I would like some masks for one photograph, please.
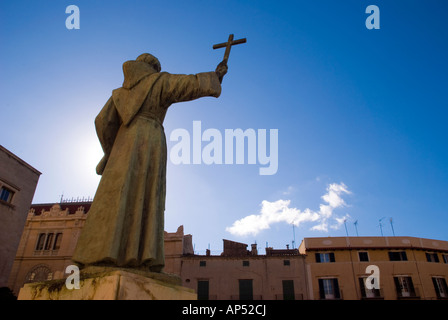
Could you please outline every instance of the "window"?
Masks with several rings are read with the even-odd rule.
[[[45,239],[46,235],[45,233],[40,233],[38,239],[38,241],[37,241],[35,250],[38,251],[43,250],[44,246]]]
[[[359,279],[360,288],[361,292],[361,295],[363,299],[375,299],[381,298],[381,293],[379,289],[367,289],[365,283],[365,282],[367,279],[367,277],[362,277],[360,278]]]
[[[448,263],[448,254],[444,254],[442,255],[444,263]]]
[[[294,281],[292,280],[282,280],[283,294],[283,300],[295,300],[294,283]]]
[[[426,252],[426,257],[428,262],[434,262],[438,263],[439,261],[439,259],[437,253],[430,253]]]
[[[198,280],[197,296],[198,300],[209,300],[209,280]]]
[[[57,233],[56,236],[53,247],[53,250],[59,250],[60,248],[61,243],[62,239],[62,233]]]
[[[369,261],[369,257],[368,252],[363,251],[361,252],[362,251],[358,252],[359,260],[360,261]]]
[[[392,251],[390,252],[389,253],[389,257],[390,261],[407,261],[407,256],[405,251]]]
[[[239,299],[242,300],[253,300],[253,280],[251,279],[240,279],[239,282]]]
[[[47,250],[50,250],[52,247],[52,243],[54,235],[54,233],[50,233],[47,236],[46,242],[45,244],[45,248],[43,249]]]
[[[286,266],[290,266],[290,260],[283,260],[283,265]]]
[[[448,298],[448,289],[447,284],[445,279],[441,277],[433,277],[432,279],[436,293],[438,298]]]
[[[14,191],[11,190],[3,186],[0,189],[0,200],[4,201],[8,203],[11,203],[13,195],[14,195]]]
[[[206,261],[200,261],[199,264],[200,267],[205,267],[206,265]]]
[[[41,282],[43,281],[52,280],[53,276],[53,274],[49,267],[46,265],[37,265],[28,272],[25,279],[25,283],[36,282]]]
[[[416,293],[413,285],[412,278],[408,276],[396,276],[398,277],[394,277],[394,280],[396,288],[398,298],[416,297]]]
[[[250,265],[249,261],[243,261],[242,264],[244,267],[248,267]]]
[[[339,289],[338,280],[337,278],[329,278],[325,279],[318,279],[319,285],[319,294],[321,299],[340,299],[340,293]]]
[[[40,251],[44,250],[48,252],[42,254],[48,254],[51,250],[56,251],[60,249],[60,247],[62,240],[62,233],[56,233],[56,237],[54,233],[40,233],[37,240],[35,249],[36,251]],[[53,253],[56,254],[56,252]]]
[[[332,253],[317,253],[315,254],[316,262],[319,263],[335,262],[335,257],[334,253],[330,252]]]

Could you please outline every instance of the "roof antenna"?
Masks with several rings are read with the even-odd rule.
[[[392,229],[393,235],[395,238],[395,234],[393,224],[393,220],[391,216],[390,220],[390,224]]]
[[[295,237],[295,227],[294,223],[292,223],[293,235],[292,248],[295,249],[296,238]]]
[[[348,232],[346,222],[347,222],[347,218],[344,218],[344,221],[345,229],[347,237],[348,237]]]
[[[358,225],[358,221],[357,219],[354,223],[356,231],[357,236],[359,237],[357,226]]]
[[[382,223],[382,221],[385,217],[381,218],[379,221],[379,225],[381,232],[381,236],[383,236]]]

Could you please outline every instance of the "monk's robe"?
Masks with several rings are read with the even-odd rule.
[[[180,75],[156,72],[146,62],[128,61],[123,64],[124,78],[123,87],[115,90],[95,120],[96,131],[105,155],[97,167],[97,173],[102,176],[72,260],[81,265],[111,265],[125,267],[139,267],[160,273],[164,265],[164,218],[166,187],[167,146],[163,123],[168,108],[173,103],[191,100],[206,96],[219,97],[221,90],[221,84],[215,72],[200,73],[195,75]]]

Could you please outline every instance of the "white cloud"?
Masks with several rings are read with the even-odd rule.
[[[284,222],[298,226],[303,223],[310,222],[319,222],[310,229],[312,230],[328,232],[328,221],[331,219],[337,222],[330,227],[337,230],[348,216],[348,215],[341,218],[336,217],[332,218],[334,209],[341,207],[346,206],[346,202],[342,199],[342,195],[351,193],[345,184],[340,184],[332,183],[327,188],[327,193],[321,197],[327,204],[321,204],[318,211],[314,211],[308,208],[302,211],[296,208],[290,208],[290,200],[279,200],[272,202],[266,200],[262,200],[260,214],[256,215],[250,215],[234,222],[232,226],[225,230],[236,236],[256,235],[262,231],[270,228],[271,224],[275,223]]]
[[[341,198],[341,194],[345,193],[350,194],[350,193],[347,189],[347,185],[346,187],[344,183],[339,184],[333,183],[327,189],[328,193],[323,196],[322,197],[323,200],[328,203],[330,207],[335,208],[340,207],[345,205],[345,201]]]

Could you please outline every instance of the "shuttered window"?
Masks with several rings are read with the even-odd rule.
[[[319,287],[319,291],[320,299],[324,299],[328,300],[335,299],[340,299],[340,296],[341,297],[337,278],[327,278],[323,279],[318,279]]]
[[[198,284],[197,295],[198,300],[208,300],[209,298],[209,281],[207,280],[198,280]]]
[[[335,256],[333,252],[329,252],[331,253],[317,253],[315,254],[316,262],[319,263],[335,262]]]

